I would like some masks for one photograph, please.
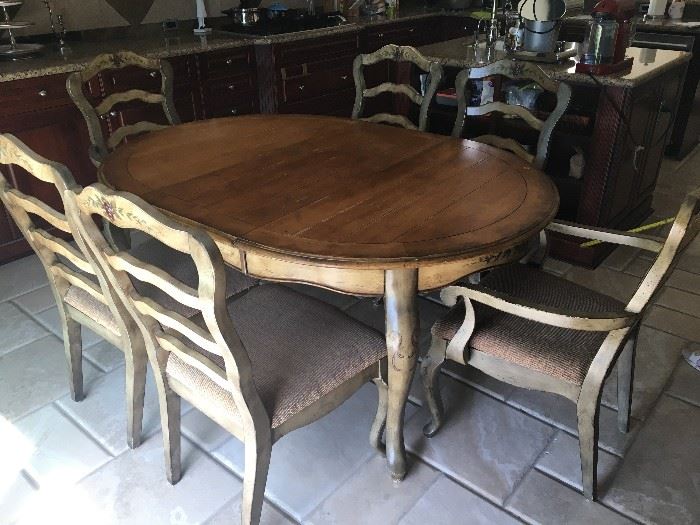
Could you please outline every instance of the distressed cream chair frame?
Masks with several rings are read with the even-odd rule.
[[[655,261],[623,312],[606,314],[562,311],[524,302],[517,298],[498,293],[478,285],[453,286],[442,289],[441,298],[446,305],[453,306],[460,300],[464,302],[466,313],[464,323],[450,342],[434,335],[428,355],[421,364],[421,372],[432,419],[424,428],[425,436],[432,437],[443,423],[443,409],[439,389],[439,371],[445,359],[472,366],[497,379],[516,386],[558,394],[572,400],[577,406],[583,490],[585,497],[595,500],[597,495],[598,416],[603,383],[617,361],[618,368],[618,425],[621,432],[629,431],[636,339],[640,324],[647,309],[672,271],[679,257],[700,229],[700,187],[689,194],[682,205],[667,239],[639,234],[602,229],[556,221],[547,227],[547,231],[633,247],[658,254]],[[575,330],[608,332],[590,367],[582,385],[573,384],[494,356],[469,348],[468,344],[475,325],[475,317],[472,300],[513,315],[547,325]]]
[[[11,186],[0,173],[0,197],[9,213],[45,268],[50,286],[58,308],[69,374],[71,398],[75,401],[84,399],[82,364],[82,348],[81,327],[86,326],[124,352],[126,364],[127,438],[129,447],[133,448],[140,443],[146,375],[146,352],[140,335],[128,318],[115,317],[115,322],[121,335],[117,335],[84,312],[67,303],[65,297],[71,287],[77,287],[102,304],[110,305],[103,289],[87,276],[99,277],[94,264],[94,259],[65,240],[50,233],[44,228],[37,225],[31,216],[39,217],[58,230],[77,238],[66,216],[34,197],[26,195]],[[63,165],[41,157],[12,135],[0,135],[0,164],[19,166],[37,179],[55,186],[62,199],[66,191],[80,191],[68,169]],[[28,379],[41,381],[41,377]]]
[[[117,310],[132,316],[144,335],[147,352],[154,370],[160,403],[167,477],[172,484],[181,478],[180,451],[180,396],[184,397],[245,444],[245,470],[242,501],[242,524],[259,523],[272,445],[285,434],[319,419],[340,405],[366,382],[373,381],[379,388],[378,412],[370,434],[370,443],[380,450],[387,412],[386,358],[366,369],[276,428],[271,428],[271,419],[255,387],[250,358],[229,315],[224,295],[225,269],[221,254],[214,241],[206,232],[174,221],[134,195],[113,191],[101,184],[94,184],[80,193],[66,192],[68,213],[86,243],[96,255],[115,292],[112,303]],[[197,268],[199,279],[198,290],[188,287],[164,272],[122,252],[114,252],[90,218],[97,215],[119,227],[139,230],[162,241],[174,249],[191,256]],[[201,394],[169,380],[165,369],[170,352],[232,393],[239,417],[207,404]],[[131,277],[152,284],[182,304],[201,311],[206,329],[148,299],[139,296],[132,285]],[[225,371],[203,354],[187,346],[177,337],[182,337],[210,353],[223,358]]]
[[[162,129],[168,126],[145,121],[121,127],[105,140],[101,123],[101,119],[109,115],[116,105],[138,100],[150,104],[161,104],[165,115],[170,125],[180,124],[180,119],[175,109],[173,98],[173,69],[167,61],[144,57],[128,51],[114,53],[98,55],[84,70],[73,73],[67,78],[66,85],[69,95],[82,114],[86,122],[91,142],[89,153],[91,161],[99,168],[108,153],[118,146],[125,138],[146,132]],[[161,93],[154,93],[139,89],[133,89],[123,92],[114,93],[105,98],[99,105],[93,107],[86,97],[83,88],[84,84],[103,71],[121,69],[127,67],[136,67],[161,73]]]
[[[443,69],[438,63],[430,61],[413,47],[389,44],[370,54],[360,54],[354,59],[353,71],[356,90],[356,94],[352,118],[377,123],[385,123],[415,130],[425,131],[427,127],[429,107],[435,95],[443,76]],[[365,66],[372,65],[387,60],[397,62],[409,62],[428,74],[428,80],[425,95],[421,95],[411,85],[386,82],[371,88],[367,88],[363,70]],[[366,118],[362,118],[366,98],[375,97],[383,93],[403,94],[420,107],[418,127],[404,116],[386,113],[379,113]]]
[[[537,64],[507,59],[503,59],[485,66],[463,69],[457,76],[455,82],[458,103],[457,116],[452,133],[453,137],[460,138],[463,131],[466,117],[487,115],[496,112],[517,117],[521,119],[532,128],[540,131],[535,155],[531,154],[515,140],[494,135],[483,135],[472,139],[477,141],[507,150],[530,163],[539,169],[543,168],[547,158],[553,131],[570,104],[572,92],[568,84],[551,80]],[[478,106],[467,106],[468,91],[467,86],[469,80],[482,79],[494,75],[502,76],[515,80],[529,80],[536,83],[545,90],[556,94],[557,100],[556,106],[545,121],[538,118],[529,110],[521,106],[498,101],[488,103]]]

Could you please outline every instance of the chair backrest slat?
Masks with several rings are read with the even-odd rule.
[[[138,100],[144,102],[154,104],[162,104],[164,100],[164,96],[160,93],[153,93],[139,89],[132,89],[125,92],[115,93],[107,97],[97,106],[95,108],[96,113],[100,116],[108,114],[111,109],[118,104],[130,102]]]
[[[359,55],[355,58],[353,70],[356,90],[355,102],[352,114],[352,118],[371,122],[384,123],[401,126],[410,129],[426,130],[427,126],[428,110],[442,79],[443,73],[442,67],[438,64],[429,60],[413,47],[390,44],[372,53]],[[367,88],[363,68],[386,60],[397,62],[409,62],[428,74],[428,80],[424,95],[419,94],[416,89],[409,85],[384,82],[372,88]],[[366,99],[376,97],[383,93],[403,94],[415,104],[420,105],[419,122],[417,126],[404,116],[379,113],[369,117],[363,117]]]
[[[96,271],[89,257],[63,239],[59,238],[36,222],[35,217],[39,217],[58,230],[72,236],[73,231],[65,214],[58,211],[33,196],[28,196],[12,186],[0,172],[0,197],[10,215],[44,266],[52,289],[58,300],[62,300],[71,285],[77,286],[104,303],[106,299],[98,286],[86,276],[96,276]],[[0,164],[10,167],[14,165],[23,169],[26,173],[15,172],[16,177],[33,177],[54,186],[61,198],[67,189],[75,190],[79,189],[68,169],[61,164],[49,161],[34,152],[13,135],[0,135]],[[64,262],[73,265],[82,275],[67,267]]]
[[[536,168],[543,168],[547,158],[553,130],[569,106],[572,92],[568,84],[552,80],[537,64],[509,59],[503,59],[484,66],[464,69],[457,76],[455,83],[458,104],[457,115],[452,134],[453,137],[461,137],[464,127],[466,116],[480,116],[496,113],[517,117],[539,133],[536,149],[531,161]],[[501,101],[491,102],[478,106],[468,106],[468,84],[470,80],[484,79],[491,76],[500,76],[515,80],[527,80],[535,83],[548,92],[556,94],[557,104],[546,120],[540,119],[530,110],[522,106],[509,104]],[[521,145],[512,140],[501,143],[504,148],[525,159],[530,153]],[[484,135],[475,139],[488,144],[499,145],[498,137],[491,135]]]
[[[653,303],[653,299],[660,291],[663,285],[670,276],[678,261],[689,244],[697,235],[700,230],[700,186],[688,195],[681,206],[667,238],[655,261],[645,276],[636,292],[629,302],[626,309],[631,312],[641,313]]]
[[[80,239],[94,254],[115,293],[115,299],[133,318],[143,335],[148,352],[160,363],[166,361],[163,353],[173,352],[217,381],[227,380],[224,385],[231,393],[243,420],[252,425],[262,417],[269,421],[269,417],[255,388],[249,356],[235,329],[227,310],[226,299],[226,275],[222,256],[213,240],[207,233],[166,216],[136,196],[111,190],[102,184],[94,184],[78,193],[67,191],[65,200],[68,216]],[[118,227],[140,231],[192,259],[198,278],[197,290],[192,290],[176,278],[148,262],[113,250],[91,218],[96,215]],[[158,294],[145,298],[138,293],[133,283],[138,281],[154,286],[182,305],[199,311],[197,323],[172,310]],[[225,374],[208,358],[207,354],[223,357]],[[206,352],[198,355],[200,349]]]
[[[171,125],[180,124],[180,119],[174,106],[173,93],[173,69],[167,61],[140,56],[129,51],[99,55],[84,69],[69,75],[66,84],[68,93],[81,112],[86,122],[91,142],[90,157],[96,165],[100,165],[106,155],[126,138],[138,134],[163,128],[163,125],[145,121],[120,127],[107,140],[104,135],[100,117],[104,116],[118,104],[136,101],[161,105],[167,122]],[[111,94],[101,101],[97,106],[93,106],[84,93],[84,84],[97,75],[105,71],[122,69],[126,67],[134,67],[159,72],[161,77],[160,93],[153,93],[139,89],[132,89],[124,92]]]

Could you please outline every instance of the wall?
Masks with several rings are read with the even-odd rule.
[[[50,0],[56,14],[63,14],[66,26],[69,31],[134,25],[141,23],[157,23],[169,18],[184,19],[193,19],[196,15],[195,0]],[[34,22],[36,26],[17,34],[38,34],[50,32],[47,10],[41,0],[25,0],[25,4],[20,9],[15,18]],[[221,16],[221,10],[238,5],[239,0],[204,0],[209,13],[213,16]]]

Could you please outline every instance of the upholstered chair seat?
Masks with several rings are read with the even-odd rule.
[[[295,415],[324,397],[386,356],[386,347],[383,335],[362,323],[351,318],[333,306],[280,285],[270,284],[256,287],[240,297],[229,301],[226,308],[250,357],[255,386],[270,417],[272,428],[277,428]],[[190,400],[196,405],[200,401],[208,406],[220,405],[222,411],[234,418],[239,418],[232,395],[230,384],[187,364],[174,353],[169,353],[166,372],[175,391],[179,385],[200,395]],[[223,358],[209,353],[189,342],[188,346],[203,353],[225,371]],[[192,320],[201,327],[205,327],[200,315]]]
[[[482,304],[474,302],[475,326],[466,351],[476,350],[577,385],[582,385],[591,364],[608,332],[581,331],[557,327],[525,319]],[[527,265],[511,265],[491,272],[483,278],[480,284],[491,291],[508,295],[524,301],[572,312],[624,313],[625,304],[613,298]],[[460,301],[441,319],[432,328],[433,335],[451,341],[464,322],[465,316],[464,303]]]

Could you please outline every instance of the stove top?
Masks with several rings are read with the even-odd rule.
[[[252,25],[245,25],[234,23],[227,24],[222,27],[223,30],[239,34],[259,36],[269,36],[323,28],[340,26],[348,24],[344,17],[333,14],[319,14],[317,15],[308,15],[300,18],[292,17],[286,17],[274,19],[269,19],[264,17],[258,22]]]

